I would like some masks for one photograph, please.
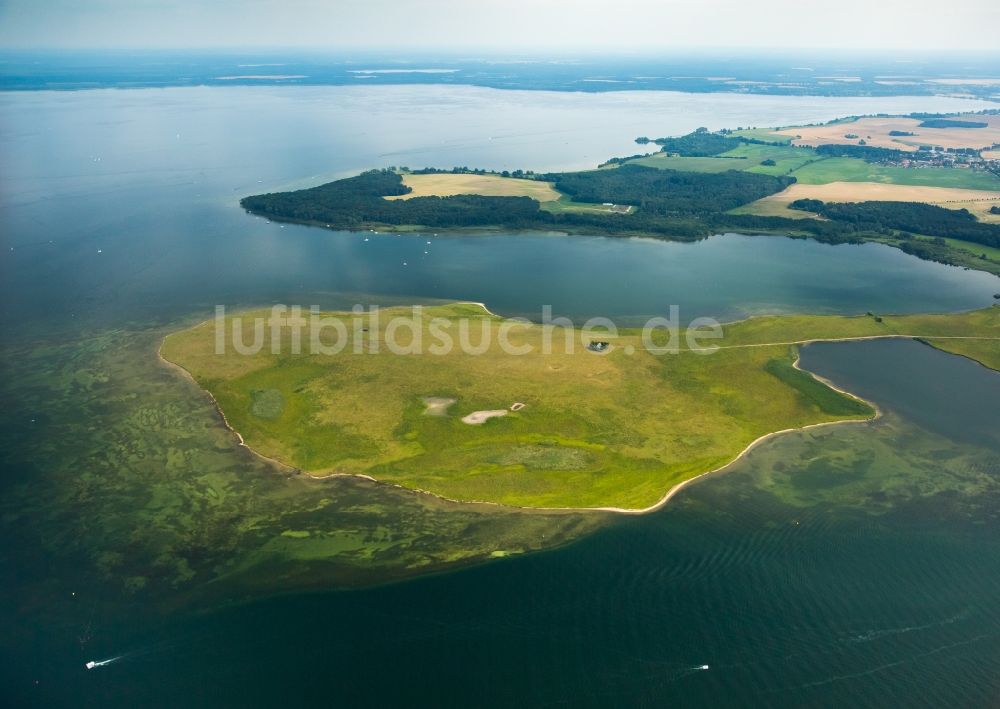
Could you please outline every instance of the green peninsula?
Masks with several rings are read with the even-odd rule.
[[[637,140],[641,145],[658,144],[659,152],[609,159],[597,169],[574,172],[490,171],[459,166],[451,170],[395,168],[375,170],[303,190],[246,196],[240,203],[249,212],[265,218],[344,230],[431,230],[510,229],[692,240],[723,232],[773,233],[834,243],[874,241],[896,247],[918,257],[1000,274],[1000,162],[989,141],[1000,138],[1000,114],[973,115],[988,128],[927,127],[916,117],[842,119],[819,125],[777,129],[698,131],[679,137]],[[939,118],[948,125],[969,123],[958,118]]]
[[[798,345],[806,341],[907,335],[1000,368],[1000,306],[963,314],[874,317],[798,316],[756,318],[723,326],[719,338],[670,343],[631,329],[608,334],[504,320],[474,303],[423,308],[418,317],[409,308],[387,309],[378,314],[323,313],[344,328],[327,327],[317,341],[326,348],[343,347],[338,352],[317,353],[300,341],[297,354],[291,328],[261,328],[258,352],[240,355],[230,343],[218,354],[217,322],[211,321],[165,337],[160,354],[185,370],[214,397],[228,423],[254,451],[311,475],[358,474],[451,499],[530,507],[646,509],[659,503],[679,484],[727,464],[758,439],[778,431],[831,422],[864,420],[876,414],[867,403],[831,388],[795,366]],[[225,318],[225,333],[237,332],[242,343],[254,342],[254,317],[268,318],[268,311]],[[469,326],[466,347],[431,349],[447,333],[459,343],[461,322]],[[676,345],[672,353],[654,354],[648,348]]]

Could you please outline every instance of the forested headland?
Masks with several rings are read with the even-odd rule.
[[[494,197],[467,195],[387,200],[382,197],[407,194],[409,190],[395,171],[377,170],[304,190],[249,196],[240,201],[249,212],[270,218],[324,225],[341,230],[387,226],[417,225],[430,228],[469,227],[502,227],[516,229],[561,229],[605,234],[640,233],[691,239],[710,235],[732,218],[734,228],[745,228],[756,222],[758,228],[779,228],[795,220],[724,215],[726,211],[785,189],[794,179],[734,171],[715,175],[655,169],[637,165],[627,165],[617,169],[536,175],[578,202],[596,204],[611,203],[637,206],[635,214],[552,213],[541,209],[540,203],[527,197]]]
[[[547,230],[614,236],[644,235],[677,240],[694,240],[729,231],[809,237],[828,243],[881,241],[923,258],[1000,272],[1000,266],[983,254],[951,247],[943,237],[963,240],[971,246],[1000,247],[1000,225],[979,222],[970,212],[908,202],[825,203],[815,200],[798,200],[789,206],[817,214],[822,218],[789,219],[784,217],[729,213],[734,209],[779,192],[795,182],[795,178],[738,171],[703,173],[654,168],[627,163],[617,168],[577,172],[534,174],[530,178],[548,181],[575,204],[616,204],[636,207],[631,213],[546,210],[532,197],[465,195],[415,197],[403,200],[388,200],[383,197],[409,194],[410,190],[395,170],[375,170],[308,189],[248,196],[240,204],[251,213],[271,219],[310,224],[341,230],[408,228],[442,229],[457,228],[501,228],[517,230]]]

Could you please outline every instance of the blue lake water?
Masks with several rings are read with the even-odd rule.
[[[986,104],[942,97],[853,99],[681,94],[502,92],[475,87],[399,87],[217,88],[0,94],[0,344],[30,348],[54,378],[69,376],[58,401],[40,385],[25,385],[32,399],[5,401],[0,438],[6,528],[21,544],[2,553],[9,603],[2,612],[2,680],[12,702],[64,705],[273,705],[296,696],[303,705],[554,705],[991,706],[999,696],[1000,620],[993,604],[1000,565],[995,533],[996,506],[956,506],[957,489],[994,489],[996,438],[995,373],[909,342],[808,350],[803,361],[847,388],[855,385],[893,413],[892,425],[806,437],[788,457],[751,456],[743,467],[692,488],[660,514],[624,520],[569,547],[379,589],[266,600],[203,614],[153,612],[122,603],[121,617],[106,608],[82,640],[52,623],[37,598],[64,597],[83,584],[76,557],[41,552],[86,536],[88,501],[102,493],[99,479],[72,496],[49,499],[32,483],[75,457],[65,441],[86,439],[94,422],[83,415],[58,421],[59,437],[28,424],[69,407],[100,374],[71,364],[103,346],[95,332],[169,325],[209,316],[213,307],[445,299],[482,300],[501,313],[537,317],[543,305],[578,319],[599,315],[637,322],[679,304],[683,317],[736,318],[759,312],[941,312],[985,307],[1000,288],[997,277],[919,260],[882,245],[832,246],[787,238],[720,235],[693,244],[542,234],[448,235],[349,234],[268,222],[242,213],[237,202],[245,194],[305,185],[385,165],[552,169],[591,167],[608,156],[635,153],[634,136],[684,133],[696,127],[806,123],[854,113],[974,109]],[[876,518],[879,455],[916,448],[920,463],[890,461],[880,474],[921,473],[911,487],[925,492],[937,466],[971,476],[923,508],[917,496]],[[148,401],[135,430],[156,437],[157,414],[188,401],[179,395]],[[801,502],[856,475],[872,475],[874,491]],[[887,441],[881,454],[844,463],[838,456],[871,440]],[[767,484],[783,464],[803,472],[796,483]],[[80,660],[123,655],[127,658],[88,674]],[[121,498],[120,535],[129,538],[131,498]],[[67,486],[92,474],[85,460],[65,473]],[[30,573],[46,591],[17,584]],[[126,453],[134,442],[125,434],[113,442]],[[908,390],[910,381],[952,384]],[[39,452],[27,464],[17,454],[22,448]],[[46,351],[61,345],[59,368]],[[966,447],[980,457],[964,469]]]
[[[769,238],[718,237],[694,244],[597,238],[502,235],[472,239],[381,235],[364,238],[292,225],[281,226],[245,215],[236,204],[245,194],[315,183],[371,167],[469,164],[491,168],[561,169],[592,166],[611,155],[635,153],[634,135],[678,134],[703,124],[714,127],[827,119],[859,110],[859,99],[632,93],[602,95],[405,86],[377,87],[182,89],[3,94],[0,104],[3,191],[0,195],[0,316],[8,331],[29,319],[111,325],[138,317],[174,317],[217,304],[322,303],[324,294],[347,293],[485,301],[503,313],[536,316],[544,303],[562,315],[646,318],[679,304],[683,314],[731,319],[755,312],[902,312],[967,309],[986,305],[997,288],[995,277],[917,260],[882,246],[831,246]],[[871,99],[867,111],[937,109],[979,106],[956,98]]]

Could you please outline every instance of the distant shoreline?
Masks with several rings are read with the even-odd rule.
[[[925,54],[928,60],[904,80],[890,78],[900,70],[891,53],[868,57],[862,66],[846,72],[839,63],[807,49],[790,52],[782,62],[763,57],[760,49],[700,54],[695,62],[690,56],[669,51],[657,56],[632,56],[615,53],[579,57],[571,52],[539,55],[526,62],[523,55],[490,54],[478,60],[444,54],[431,58],[399,51],[365,56],[363,62],[352,52],[322,53],[290,50],[282,53],[181,50],[120,51],[93,49],[59,50],[9,49],[1,53],[6,65],[0,88],[8,91],[120,89],[239,85],[274,86],[352,86],[425,85],[577,93],[669,91],[698,94],[746,94],[764,96],[822,96],[836,98],[879,98],[908,96],[947,100],[960,91],[973,99],[990,101],[998,78],[992,56]]]

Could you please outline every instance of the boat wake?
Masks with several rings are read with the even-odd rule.
[[[123,655],[110,658],[104,660],[92,661],[87,662],[85,666],[88,670],[106,666],[114,663],[126,657]]]

